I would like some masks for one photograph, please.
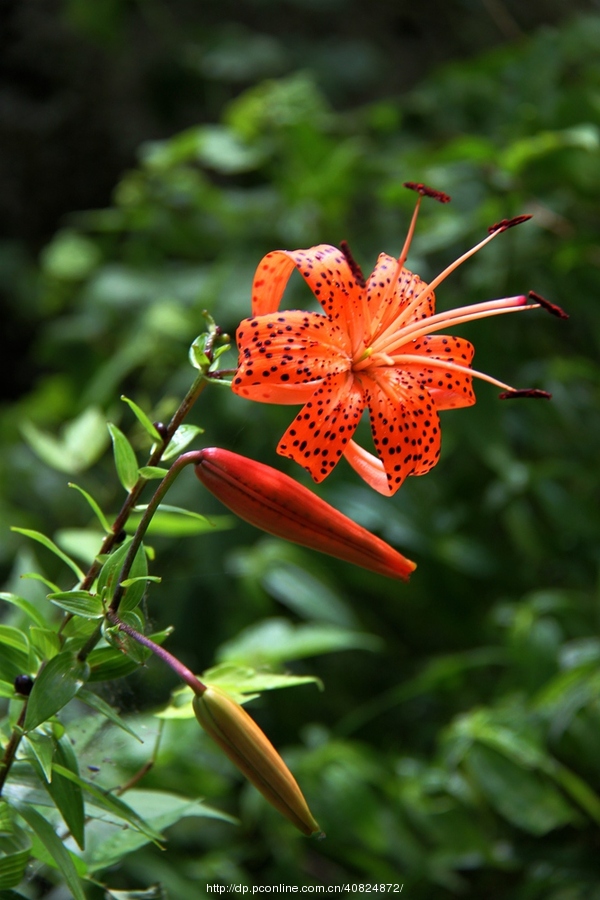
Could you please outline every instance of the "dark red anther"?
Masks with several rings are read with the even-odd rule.
[[[366,285],[366,280],[360,266],[356,261],[348,245],[347,241],[343,240],[340,243],[340,249],[348,264],[354,278],[359,287],[364,288]]]
[[[403,183],[403,187],[414,191],[418,193],[422,196],[427,196],[441,203],[447,203],[451,201],[451,197],[445,193],[434,189],[422,183],[410,182]]]
[[[552,395],[548,392],[540,389],[518,389],[504,392],[499,395],[499,399],[503,400],[512,399],[528,398],[535,399],[551,399]]]
[[[510,219],[504,219],[488,228],[488,233],[490,234],[503,231],[518,225],[532,218],[532,214],[524,214]]]
[[[569,319],[569,314],[564,311],[561,307],[549,301],[534,291],[529,291],[528,298],[532,300],[548,312],[562,319]]]

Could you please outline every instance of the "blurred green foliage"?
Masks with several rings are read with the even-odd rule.
[[[569,310],[566,324],[538,313],[472,323],[461,332],[476,345],[476,366],[514,384],[550,389],[553,402],[504,404],[483,384],[475,408],[442,414],[443,459],[427,478],[412,478],[391,501],[372,493],[341,463],[319,494],[419,562],[410,584],[403,586],[261,536],[245,526],[208,535],[155,539],[163,582],[150,588],[146,611],[157,628],[176,625],[168,645],[197,670],[218,662],[282,667],[298,676],[317,675],[326,687],[322,694],[310,685],[268,695],[254,705],[255,714],[289,762],[328,838],[316,844],[295,835],[186,720],[167,721],[156,764],[143,786],[208,800],[243,823],[187,818],[170,830],[167,854],[147,844],[128,858],[113,881],[143,888],[160,881],[171,898],[197,898],[208,882],[259,884],[403,883],[411,899],[454,896],[552,900],[598,897],[597,844],[600,824],[599,593],[600,310],[595,301],[600,288],[600,16],[589,16],[472,60],[443,67],[404,96],[336,113],[306,72],[264,81],[229,102],[220,120],[141,147],[138,165],[123,175],[110,208],[72,215],[41,253],[37,270],[29,275],[26,311],[38,325],[30,363],[38,374],[31,391],[1,412],[2,523],[52,533],[60,545],[63,528],[89,529],[91,513],[76,491],[32,451],[41,435],[106,511],[119,509],[119,488],[95,418],[98,408],[142,450],[149,438],[119,396],[123,391],[156,420],[166,420],[191,380],[185,356],[206,308],[226,332],[248,313],[252,272],[266,251],[347,240],[367,273],[380,251],[400,252],[414,201],[401,182],[422,181],[453,195],[451,205],[424,204],[408,265],[428,280],[504,218],[530,211],[535,219],[501,236],[437,289],[439,309],[534,289]],[[283,468],[273,449],[291,418],[289,409],[252,405],[217,387],[204,394],[190,421],[204,429],[203,444],[222,445]],[[158,727],[150,712],[166,701],[171,683],[155,663],[109,699],[151,736]],[[125,734],[110,731],[85,752],[108,768],[112,783],[127,779],[152,753]],[[20,536],[5,539],[1,556],[10,588],[33,601],[45,593],[39,582],[17,582],[33,565]],[[216,503],[189,482],[177,484],[172,497],[203,513],[220,513]],[[71,584],[53,556],[35,548],[42,570],[64,590]],[[302,307],[311,301],[298,278],[288,302]],[[6,610],[5,625],[19,625],[19,609]],[[112,863],[107,849],[97,870]]]

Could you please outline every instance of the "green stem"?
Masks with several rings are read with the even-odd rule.
[[[165,450],[177,430],[208,383],[204,374],[199,374],[193,383],[167,426],[164,439],[149,456],[146,466],[150,467],[155,466],[159,463]],[[111,532],[104,540],[99,552],[99,556],[110,553],[117,539],[122,532],[131,512],[148,480],[141,475],[130,491],[119,513],[115,519],[111,528]],[[83,581],[78,587],[82,590],[89,590],[101,566],[101,562],[95,561],[88,571]]]
[[[195,676],[193,672],[189,669],[175,657],[162,647],[121,620],[110,608],[107,612],[107,618],[122,631],[138,643],[148,648],[177,674],[192,690],[198,696],[202,696],[207,687]]]
[[[95,560],[78,586],[79,590],[89,590],[98,574],[102,564],[99,559],[112,551],[119,538],[123,533],[123,529],[143,489],[149,481],[141,475],[131,489],[120,511],[112,524],[110,533],[105,537]],[[156,466],[161,460],[163,454],[178,428],[190,411],[197,399],[209,382],[201,372],[194,381],[167,426],[163,440],[157,445],[149,457],[146,466]],[[68,623],[73,618],[73,614],[68,614],[62,621],[58,631],[60,636]],[[95,637],[95,643],[99,637]]]
[[[117,584],[108,611],[116,615],[124,590],[121,583],[128,578],[133,563],[151,521],[161,501],[183,468],[187,465],[200,462],[202,451],[191,451],[178,457],[158,486],[147,506],[129,545],[128,550],[119,575]],[[102,625],[98,627],[78,653],[78,661],[85,660],[101,636]]]

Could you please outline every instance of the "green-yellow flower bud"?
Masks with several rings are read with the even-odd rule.
[[[194,697],[193,706],[196,717],[203,728],[250,781],[276,809],[307,836],[321,831],[313,816],[295,779],[267,737],[241,705],[218,687],[209,685],[203,694]]]

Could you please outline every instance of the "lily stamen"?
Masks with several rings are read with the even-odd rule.
[[[373,342],[373,351],[390,354],[394,350],[411,341],[435,332],[443,328],[465,323],[506,313],[519,312],[539,308],[539,304],[528,304],[524,296],[499,300],[451,310],[414,322],[390,335],[387,341],[383,341],[379,338]]]
[[[467,366],[449,362],[446,360],[432,357],[428,357],[426,365],[430,368],[441,368],[449,372],[455,372],[467,375],[472,378],[476,378],[489,383],[506,391],[513,392],[517,390],[511,386],[504,383],[493,377]],[[421,356],[409,354],[400,354],[393,357],[392,358],[395,365],[408,364],[416,364],[423,365],[423,359]]]

